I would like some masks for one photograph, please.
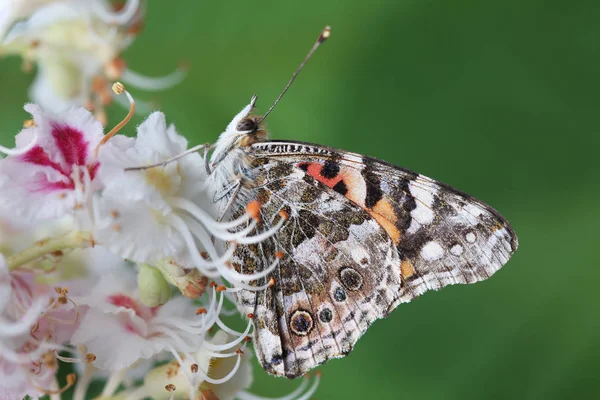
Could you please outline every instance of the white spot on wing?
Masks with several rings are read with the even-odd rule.
[[[419,229],[421,225],[425,225],[430,224],[433,220],[435,215],[432,209],[432,207],[434,200],[434,196],[438,191],[433,187],[429,187],[425,189],[420,186],[414,181],[409,182],[409,189],[410,193],[415,199],[416,208],[410,214],[413,219],[407,233],[412,234],[414,233]]]
[[[466,236],[466,240],[470,243],[474,243],[476,239],[476,235],[472,232],[469,232]]]
[[[464,250],[462,246],[458,244],[454,246],[450,249],[450,251],[451,253],[456,256],[460,256],[463,252]]]
[[[435,261],[441,259],[444,255],[444,251],[442,247],[435,241],[431,241],[424,246],[421,251],[421,257],[426,261]]]

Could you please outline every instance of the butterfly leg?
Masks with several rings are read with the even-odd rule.
[[[205,164],[205,169],[208,175],[210,175],[212,172],[210,166],[208,155],[208,153],[211,149],[211,146],[206,146],[206,143],[204,146],[203,156]]]
[[[217,218],[217,222],[222,221],[227,214],[235,203],[236,201],[242,186],[242,180],[240,177],[238,180],[233,182],[223,189],[221,198],[226,196],[230,194],[228,201],[222,212],[221,212]]]

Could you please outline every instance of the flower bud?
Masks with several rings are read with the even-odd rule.
[[[140,264],[137,280],[140,299],[146,306],[152,307],[164,304],[169,300],[171,292],[170,287],[165,279],[159,270],[147,264]]]

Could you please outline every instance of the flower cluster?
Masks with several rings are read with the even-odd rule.
[[[258,243],[276,233],[283,221],[264,233],[253,234],[260,210],[258,203],[250,202],[240,217],[223,219],[214,207],[210,187],[212,172],[206,157],[211,145],[203,145],[188,149],[188,142],[159,112],[152,113],[138,128],[135,138],[118,134],[131,116],[136,104],[121,83],[114,84],[114,92],[130,99],[130,111],[124,121],[105,135],[102,124],[82,107],[55,114],[31,103],[24,107],[31,117],[16,137],[14,148],[0,147],[5,156],[0,163],[0,365],[4,379],[0,380],[0,398],[38,397],[48,393],[55,397],[73,385],[76,399],[85,399],[92,379],[106,378],[102,399],[233,399],[257,399],[246,391],[252,383],[251,352],[249,348],[252,315],[243,330],[236,331],[223,322],[223,316],[235,314],[232,293],[239,290],[264,290],[249,283],[266,275],[277,265],[278,259],[263,272],[245,275],[236,272],[229,261],[237,245]],[[59,362],[73,363],[78,372],[67,375],[67,382],[56,381]],[[308,398],[318,383],[318,377],[308,389],[306,380],[290,398]],[[228,129],[249,112],[248,106],[234,120]]]
[[[37,63],[37,74],[30,91],[33,101],[48,111],[61,112],[73,106],[83,106],[94,111],[97,119],[106,124],[105,107],[115,100],[119,101],[110,90],[111,81],[119,79],[134,87],[146,90],[161,90],[172,86],[181,81],[185,74],[184,69],[178,69],[165,77],[153,78],[141,75],[129,69],[120,54],[133,42],[143,26],[144,8],[140,0],[129,0],[119,4],[106,0],[0,0],[0,55],[18,55],[23,59],[23,71],[31,71]],[[150,105],[137,104],[140,110],[151,109]]]

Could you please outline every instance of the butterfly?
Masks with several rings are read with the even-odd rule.
[[[262,291],[243,290],[236,293],[239,311],[254,317],[254,347],[261,365],[270,374],[294,378],[331,359],[346,356],[361,336],[375,320],[385,317],[400,304],[408,302],[427,291],[440,289],[447,285],[472,283],[487,279],[505,264],[518,247],[517,237],[508,222],[490,206],[452,187],[419,174],[371,157],[318,145],[292,141],[270,141],[262,123],[264,117],[251,115],[256,103],[254,98],[233,120],[218,140],[210,160],[210,186],[213,191],[213,200],[222,218],[236,218],[243,214],[248,202],[260,202],[260,222],[253,233],[260,234],[282,226],[260,243],[236,246],[231,265],[240,273],[251,274],[266,270],[277,259],[278,265],[269,275],[251,282],[255,287],[266,286]],[[310,54],[324,38],[320,37]]]

